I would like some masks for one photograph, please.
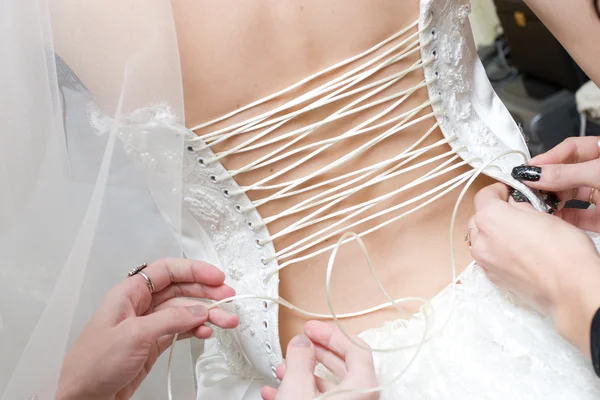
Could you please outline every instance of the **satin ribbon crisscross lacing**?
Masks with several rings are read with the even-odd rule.
[[[436,48],[428,53],[423,50],[437,39],[437,30],[428,23],[420,27],[418,20],[366,51],[329,67],[286,88],[211,121],[192,127],[191,131],[203,130],[199,135],[190,134],[186,141],[187,151],[196,152],[209,148],[221,148],[212,159],[197,159],[202,166],[220,162],[233,155],[268,147],[272,150],[241,167],[210,178],[214,183],[232,179],[242,174],[270,166],[280,161],[296,156],[296,161],[257,181],[225,194],[232,198],[252,191],[255,195],[250,207],[235,206],[242,213],[281,199],[316,192],[282,211],[263,218],[262,222],[248,221],[248,225],[254,230],[287,217],[303,213],[301,217],[268,237],[256,237],[256,246],[262,246],[297,231],[318,225],[322,227],[261,260],[267,268],[263,276],[266,281],[283,269],[327,252],[331,252],[327,268],[326,291],[330,314],[319,314],[300,309],[284,299],[250,295],[239,295],[211,304],[211,309],[227,302],[256,298],[274,302],[313,318],[331,319],[352,342],[361,347],[344,329],[338,320],[371,313],[392,306],[405,317],[413,316],[400,305],[407,302],[420,302],[424,317],[424,328],[420,341],[390,348],[366,348],[374,352],[397,352],[412,347],[415,351],[404,369],[388,382],[381,383],[378,387],[353,390],[338,390],[322,395],[319,399],[345,393],[364,393],[378,391],[394,384],[414,362],[424,344],[440,330],[431,331],[434,311],[428,300],[416,297],[393,299],[386,290],[374,268],[366,248],[361,238],[420,210],[465,184],[458,198],[452,216],[450,231],[452,280],[451,289],[454,294],[457,276],[454,258],[453,233],[457,210],[467,190],[477,176],[497,159],[514,152],[508,152],[481,165],[478,169],[461,173],[422,193],[383,209],[376,209],[383,202],[476,161],[460,159],[455,149],[430,157],[428,153],[450,143],[455,138],[447,138],[428,145],[422,144],[438,127],[439,112],[427,112],[429,107],[439,102],[439,98],[429,98],[412,109],[399,113],[393,113],[419,89],[426,90],[427,84],[424,79],[413,86],[382,97],[376,97],[410,74],[435,61],[437,54]],[[331,276],[337,253],[341,246],[353,242],[358,244],[379,287],[389,301],[377,306],[351,313],[336,315],[331,300]],[[355,159],[392,136],[426,120],[432,120],[430,128],[410,146],[388,159],[313,183],[315,179]],[[221,124],[243,112],[277,99],[330,73],[351,66],[350,70],[282,104],[253,117],[210,131],[211,125]],[[363,135],[368,140],[335,160],[301,177],[281,182],[275,182],[339,143]],[[421,174],[419,178],[386,193],[344,208],[333,208],[360,191],[411,171],[418,170],[437,163],[438,165]],[[293,147],[329,124],[376,108],[383,107],[381,111],[334,137]],[[277,131],[298,117],[327,106],[332,106],[344,99],[349,102],[320,120],[283,133]],[[404,69],[374,80],[376,73],[409,58],[419,58]],[[356,233],[349,231],[384,216],[384,221]],[[231,138],[242,138],[230,147],[224,146]],[[315,248],[332,238],[337,238],[336,243]],[[172,399],[170,367],[168,381],[169,398]],[[445,327],[452,316],[450,311],[441,326]],[[352,65],[368,57],[372,57],[358,66]],[[437,71],[433,80],[440,79]]]

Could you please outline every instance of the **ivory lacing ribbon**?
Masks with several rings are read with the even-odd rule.
[[[308,77],[282,90],[218,118],[196,126],[190,129],[194,131],[213,125],[218,122],[228,119],[242,112],[281,96],[308,83],[321,76],[338,69],[371,54],[404,34],[418,25],[418,20],[387,39],[368,50],[358,55],[345,60]],[[347,77],[355,74],[365,68],[375,63],[406,43],[406,39],[385,53],[355,69],[327,83],[328,87],[339,82]],[[418,37],[422,30],[420,30],[415,34],[411,35],[409,39]],[[428,25],[423,29],[428,29]],[[260,120],[260,116],[255,118]]]
[[[501,158],[511,154],[519,154],[527,162],[527,156],[519,150],[505,152],[484,163],[476,171],[469,171],[466,184],[459,195],[454,207],[451,220],[449,233],[450,247],[450,259],[452,278],[450,286],[451,292],[451,299],[449,310],[443,323],[439,329],[428,336],[430,315],[434,316],[434,309],[428,300],[416,297],[410,297],[394,300],[387,292],[373,266],[365,246],[359,236],[351,232],[345,233],[338,241],[334,247],[328,263],[326,278],[326,293],[328,305],[331,315],[318,314],[305,311],[280,298],[271,298],[264,296],[243,295],[235,296],[210,304],[209,309],[215,308],[227,302],[246,299],[261,299],[275,302],[305,315],[316,318],[331,318],[341,331],[351,342],[364,349],[364,346],[349,335],[341,324],[340,319],[363,315],[392,306],[404,315],[408,313],[398,305],[410,301],[418,301],[423,304],[422,308],[424,325],[423,334],[420,342],[396,347],[378,349],[368,347],[367,350],[374,352],[398,352],[412,347],[416,349],[406,366],[394,377],[390,381],[373,388],[337,390],[319,396],[318,400],[344,394],[361,394],[377,392],[395,384],[413,364],[425,343],[445,328],[453,315],[456,295],[457,274],[454,245],[454,234],[456,219],[459,207],[467,191],[479,175],[494,162]],[[372,274],[383,293],[388,298],[390,302],[375,307],[348,314],[336,314],[331,299],[331,278],[336,256],[341,245],[355,239],[362,251]],[[168,390],[169,400],[172,400],[171,373],[171,365],[174,346],[177,338],[175,334],[169,355],[168,376]],[[462,180],[459,184],[465,183]]]
[[[357,86],[379,71],[421,50],[429,41],[419,44],[418,38],[430,24],[426,24],[423,28],[366,63],[272,110],[249,119],[188,140],[190,152],[219,144],[236,136],[258,131],[256,135],[204,162],[209,164],[234,154],[255,150],[288,139],[292,140],[266,155],[237,170],[229,171],[223,176],[210,178],[215,181],[230,179],[239,174],[261,168],[304,151],[314,149],[311,153],[290,166],[230,195],[241,194],[250,191],[279,190],[275,193],[252,203],[253,208],[286,197],[292,196],[333,183],[337,185],[309,198],[278,214],[264,219],[265,225],[289,215],[320,207],[271,237],[256,241],[258,245],[333,218],[340,218],[325,228],[302,239],[275,254],[273,259],[286,261],[263,276],[267,280],[283,268],[328,251],[332,252],[328,263],[326,281],[327,300],[331,314],[318,314],[303,310],[281,298],[249,295],[239,295],[211,304],[209,310],[231,301],[242,301],[246,299],[261,299],[278,303],[295,311],[313,318],[331,318],[346,336],[357,345],[340,324],[339,319],[360,316],[391,307],[406,316],[411,316],[400,304],[417,301],[423,305],[424,327],[421,341],[391,348],[369,349],[374,352],[393,352],[415,347],[415,353],[401,373],[391,381],[376,388],[350,391],[354,393],[364,393],[379,390],[396,382],[415,360],[425,342],[433,336],[429,334],[433,308],[428,306],[428,301],[417,297],[391,299],[374,269],[365,246],[361,238],[425,207],[467,182],[456,204],[451,221],[451,235],[452,292],[454,297],[456,277],[453,244],[453,231],[457,209],[464,194],[474,180],[493,160],[474,171],[465,172],[413,198],[353,221],[377,205],[409,189],[425,183],[464,166],[466,162],[455,162],[460,158],[451,151],[419,162],[408,167],[404,165],[449,142],[445,139],[419,149],[419,145],[438,127],[437,123],[405,151],[387,160],[307,187],[299,187],[315,177],[320,176],[352,160],[392,136],[411,126],[436,116],[433,112],[414,119],[420,111],[434,103],[438,99],[429,100],[410,110],[381,122],[377,122],[393,111],[419,89],[426,87],[425,82],[375,101],[367,102],[372,97],[393,85],[409,73],[421,68],[431,62],[432,58],[417,61],[409,68],[369,84]],[[337,315],[331,302],[331,275],[339,247],[356,240],[364,254],[372,275],[389,302],[356,312]],[[268,184],[274,179],[298,167],[333,145],[346,139],[391,126],[391,127],[334,162],[303,177],[282,183]],[[327,214],[328,209],[360,191],[376,184],[443,159],[447,160],[410,183],[371,200]],[[327,124],[389,102],[393,103],[383,111],[336,137],[315,142],[298,149],[283,151]],[[383,42],[364,52],[300,81],[289,87],[216,119],[197,126],[193,130],[205,128],[285,94],[329,72],[365,57],[402,36],[417,25],[417,21]],[[356,99],[321,121],[272,138],[269,135],[295,117],[351,96],[361,95]],[[407,207],[423,200],[417,206],[360,233],[345,231],[373,219]],[[343,232],[341,238],[334,244],[300,257],[293,257]],[[169,358],[168,379],[169,399],[172,399],[171,374],[172,346]],[[337,391],[321,397],[349,392]],[[273,260],[263,259],[265,265]],[[201,147],[194,147],[201,140]],[[301,105],[299,110],[289,111]]]

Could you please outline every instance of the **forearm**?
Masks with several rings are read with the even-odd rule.
[[[583,262],[572,261],[578,265],[565,271],[564,276],[559,277],[559,290],[555,301],[554,316],[558,332],[590,358],[590,332],[592,320],[600,305],[600,258],[596,257]]]
[[[528,5],[552,33],[561,43],[585,72],[600,87],[600,46],[598,40],[600,36],[600,19],[594,7],[594,0],[524,0]]]

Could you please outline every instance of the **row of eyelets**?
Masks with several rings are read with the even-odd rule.
[[[264,244],[259,238],[255,238],[255,244],[258,249],[263,248]],[[225,197],[230,198],[232,193],[227,189],[222,189],[222,193]],[[197,158],[197,163],[203,167],[206,167],[207,165],[203,158]],[[209,178],[214,184],[220,182],[216,175],[210,175]],[[234,206],[237,212],[242,213],[244,212],[241,205],[236,203]],[[247,227],[252,231],[254,231],[254,227],[252,221],[246,221]],[[261,257],[261,264],[265,267],[268,263],[266,257]],[[194,151],[193,146],[188,146],[188,151]]]
[[[433,27],[430,32],[433,39],[435,42],[438,38],[438,31],[437,27]],[[432,49],[432,54],[435,60],[439,59],[438,58],[438,53],[437,48]],[[440,75],[439,71],[436,70],[434,73],[437,79],[439,79]],[[430,13],[430,17],[433,18],[434,14],[432,10]]]
[[[207,168],[207,163],[204,158],[198,157],[196,160],[197,164],[203,168]],[[262,283],[263,288],[267,289],[269,284],[266,274],[263,274]],[[265,299],[261,304],[261,308],[266,313],[269,309],[269,304]],[[265,318],[262,322],[262,327],[264,331],[268,331],[269,325],[269,321]],[[265,342],[265,349],[267,353],[271,354],[273,350],[272,346],[269,342]],[[264,246],[260,238],[255,238],[255,246],[260,249]],[[225,198],[230,198],[231,194],[229,190],[224,188],[221,191]],[[211,182],[218,184],[219,180],[216,175],[210,175],[209,178]],[[268,263],[267,258],[263,256],[260,260],[264,269]],[[250,230],[254,231],[254,227],[252,221],[246,221],[246,225]],[[234,206],[236,210],[241,213],[243,212],[241,205],[236,203]],[[276,373],[276,367],[272,364],[271,369],[273,377],[277,378]],[[192,145],[187,147],[188,152],[194,152],[195,150]]]

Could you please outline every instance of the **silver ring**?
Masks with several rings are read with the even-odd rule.
[[[138,274],[142,276],[146,281],[149,290],[152,295],[155,291],[155,287],[152,281],[148,275],[141,271],[144,269],[148,266],[146,262],[134,268],[128,272],[128,277],[133,277],[133,276]]]
[[[142,276],[146,281],[151,294],[153,294],[155,290],[154,284],[153,283],[148,275],[141,271],[139,271],[138,274]]]

